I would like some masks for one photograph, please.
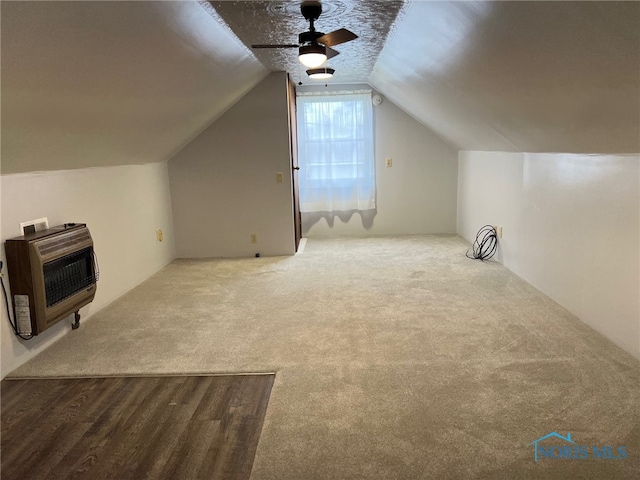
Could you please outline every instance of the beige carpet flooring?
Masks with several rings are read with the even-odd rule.
[[[544,478],[637,478],[640,470],[640,363],[496,262],[475,262],[463,256],[468,244],[457,236],[409,236],[360,239],[309,240],[304,253],[291,257],[225,260],[177,260],[13,373],[12,377],[123,374],[277,371],[277,375],[253,469],[253,480],[351,479]],[[532,441],[552,431],[571,436],[579,446],[626,446],[627,459],[533,459]],[[564,445],[563,441],[549,439],[547,445]]]

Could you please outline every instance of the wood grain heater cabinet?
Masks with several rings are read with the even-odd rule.
[[[85,224],[66,224],[45,230],[10,239],[5,242],[5,250],[15,318],[18,333],[37,335],[71,314],[76,313],[76,324],[79,320],[78,310],[92,301],[95,297],[98,275],[91,235]]]

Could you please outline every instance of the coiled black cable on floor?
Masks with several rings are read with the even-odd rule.
[[[497,237],[495,228],[491,225],[485,225],[477,233],[473,246],[473,255],[469,256],[469,251],[465,252],[467,257],[473,259],[488,260],[494,255],[497,250]]]

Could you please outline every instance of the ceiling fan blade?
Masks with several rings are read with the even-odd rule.
[[[329,47],[354,40],[359,37],[352,32],[343,28],[329,33],[322,36],[317,39],[317,42]]]
[[[251,45],[252,48],[257,49],[282,48],[299,48],[300,44],[268,44],[260,45],[262,44],[258,44],[256,45]]]
[[[329,47],[325,47],[325,52],[328,60],[338,55],[341,53]]]

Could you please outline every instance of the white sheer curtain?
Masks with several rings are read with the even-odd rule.
[[[363,210],[374,210],[376,197],[373,129],[371,93],[359,93],[323,95],[305,95],[297,97],[298,115],[298,124],[300,208],[304,212],[321,212]]]

